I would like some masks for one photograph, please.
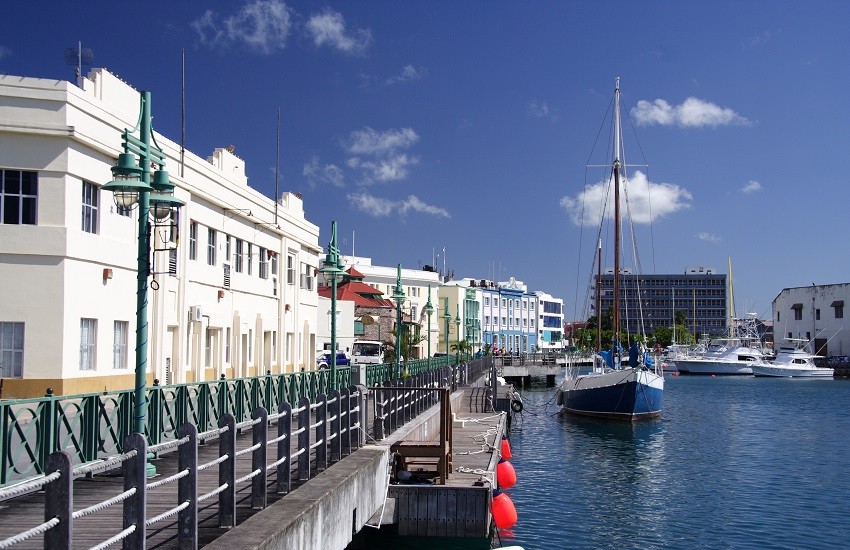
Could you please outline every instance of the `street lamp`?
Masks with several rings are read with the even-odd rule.
[[[103,186],[103,190],[112,191],[115,205],[126,210],[139,204],[138,227],[136,338],[136,353],[133,432],[144,434],[147,405],[145,393],[146,385],[148,330],[147,307],[148,278],[151,274],[150,265],[151,243],[151,225],[149,217],[152,213],[156,221],[163,221],[185,203],[173,196],[174,185],[169,182],[168,173],[164,170],[165,154],[155,143],[152,147],[151,92],[141,91],[140,96],[140,116],[136,126],[139,130],[139,139],[131,135],[136,130],[123,130],[123,153],[119,154],[118,163],[112,168],[113,180]],[[151,184],[151,164],[158,165]]]
[[[405,294],[402,287],[401,280],[401,264],[397,264],[397,279],[395,288],[391,298],[396,304],[396,334],[395,357],[397,377],[401,378],[401,364],[400,360],[402,327],[402,306],[405,299]]]
[[[337,242],[337,226],[336,221],[332,221],[332,229],[331,240],[328,246],[327,254],[320,270],[324,277],[326,282],[331,285],[331,347],[330,362],[332,386],[334,389],[337,384],[337,356],[336,352],[337,290],[338,282],[342,279],[344,271],[340,260]]]
[[[448,359],[449,347],[449,325],[451,318],[448,307],[448,298],[446,298],[445,307],[444,311],[443,316],[445,323],[445,348],[446,356]]]
[[[434,308],[431,301],[431,288],[429,285],[428,290],[428,297],[424,310],[427,316],[428,321],[427,334],[427,342],[428,350],[427,354],[428,360],[427,365],[430,370],[431,358],[432,355],[431,350],[431,316],[434,312]]]
[[[461,320],[459,316],[459,303],[457,306],[457,314],[455,320],[457,339],[457,345],[456,349],[457,357],[456,363],[459,363],[460,341],[460,334],[459,327],[460,329]]]

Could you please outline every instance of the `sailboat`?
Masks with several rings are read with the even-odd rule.
[[[620,252],[621,230],[620,186],[627,184],[622,160],[622,142],[620,116],[620,85],[618,77],[615,82],[613,127],[613,161],[611,167],[611,176],[614,187],[614,286],[613,290],[614,344],[610,350],[601,350],[601,313],[600,309],[601,281],[601,240],[597,249],[598,269],[596,290],[597,345],[591,373],[579,374],[577,369],[567,365],[564,379],[557,392],[557,402],[564,412],[577,415],[628,420],[657,417],[662,412],[664,379],[661,368],[637,342],[632,344],[624,361],[624,350],[621,344],[620,309]]]

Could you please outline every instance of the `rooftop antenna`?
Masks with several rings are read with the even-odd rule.
[[[78,86],[82,88],[82,65],[92,65],[94,58],[93,51],[89,48],[83,48],[81,45],[81,41],[78,41],[78,45],[75,47],[67,48],[65,52],[65,59],[67,64],[70,65],[75,66],[75,79]]]

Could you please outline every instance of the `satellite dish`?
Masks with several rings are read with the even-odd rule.
[[[368,326],[374,323],[374,318],[368,315],[364,315],[361,317],[361,321],[364,326]]]

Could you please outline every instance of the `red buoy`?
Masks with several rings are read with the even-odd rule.
[[[496,478],[499,488],[503,489],[507,489],[512,487],[516,484],[517,478],[515,470],[510,462],[503,458],[499,460],[496,469]]]
[[[501,457],[507,460],[511,460],[512,456],[510,444],[507,438],[503,436],[501,443]]]
[[[496,526],[500,529],[507,529],[514,526],[517,522],[518,516],[514,504],[508,495],[496,489],[493,493],[494,496],[491,502],[491,513],[494,519]]]

